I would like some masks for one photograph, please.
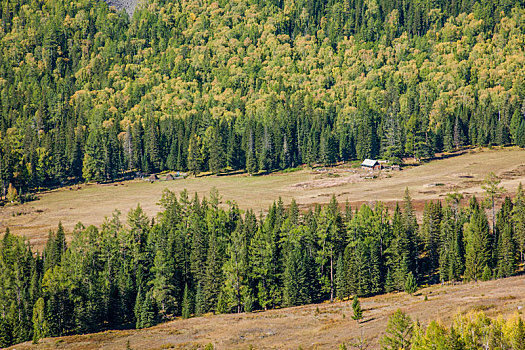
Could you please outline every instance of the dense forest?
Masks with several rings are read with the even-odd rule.
[[[126,222],[122,221],[120,212],[116,212],[100,227],[77,225],[68,244],[62,227],[51,233],[43,253],[33,252],[28,242],[7,232],[0,243],[0,346],[43,337],[82,333],[125,327],[143,328],[179,316],[185,318],[210,312],[219,313],[244,312],[298,305],[333,299],[345,299],[351,295],[366,296],[393,291],[415,292],[420,284],[467,280],[485,280],[510,276],[518,272],[525,257],[525,191],[520,187],[514,201],[506,197],[498,212],[492,207],[487,218],[483,203],[491,204],[498,193],[497,180],[486,184],[486,197],[482,204],[472,196],[464,206],[460,194],[451,194],[446,202],[428,202],[425,206],[422,221],[418,225],[408,190],[403,202],[390,213],[382,202],[353,209],[347,205],[342,208],[334,199],[324,207],[318,206],[302,214],[294,202],[286,209],[280,200],[270,207],[266,216],[257,217],[252,211],[241,213],[235,203],[222,204],[218,193],[213,190],[207,198],[190,197],[186,191],[178,195],[166,190],[160,202],[164,209],[155,219],[148,218],[139,207],[129,212]]]
[[[124,11],[116,12],[101,1],[2,0],[0,28],[0,178],[4,196],[9,185],[22,192],[79,181],[108,181],[134,171],[146,173],[168,170],[197,172],[247,169],[251,173],[293,167],[302,164],[326,164],[368,157],[383,157],[397,163],[404,157],[426,158],[441,150],[452,150],[465,145],[525,145],[525,91],[524,48],[525,14],[522,1],[365,0],[179,1],[150,0],[136,9],[131,19]]]

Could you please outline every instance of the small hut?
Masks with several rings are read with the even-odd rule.
[[[156,180],[158,180],[158,176],[155,174],[153,174],[149,176],[148,181],[153,182]]]
[[[374,170],[381,170],[382,166],[377,160],[369,159],[365,159],[361,164],[363,169]]]

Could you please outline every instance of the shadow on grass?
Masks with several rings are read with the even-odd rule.
[[[375,317],[371,317],[373,318],[364,319],[360,322],[358,323],[362,324],[367,323],[376,319]]]

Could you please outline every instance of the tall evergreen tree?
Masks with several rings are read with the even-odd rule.
[[[221,271],[222,265],[216,233],[213,231],[210,236],[208,247],[208,250],[206,262],[206,269],[203,284],[203,297],[206,311],[216,311],[218,298],[218,292],[222,284],[222,275]]]
[[[468,280],[477,280],[481,278],[485,268],[489,266],[491,259],[491,244],[488,220],[487,219],[485,213],[480,209],[476,209],[472,215],[469,224],[466,226],[465,237],[466,242],[465,247],[465,254],[466,258],[465,265],[465,278]]]

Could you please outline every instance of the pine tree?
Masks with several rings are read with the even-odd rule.
[[[59,222],[58,228],[56,234],[52,232],[49,233],[48,240],[46,243],[46,247],[44,251],[44,272],[51,268],[60,264],[64,253],[66,249],[65,233],[61,222]]]
[[[143,295],[141,287],[139,287],[136,297],[134,308],[135,322],[136,320],[135,327],[138,329],[144,328],[143,325],[144,323],[142,319],[142,313],[144,301],[144,295]]]
[[[146,120],[144,138],[144,149],[145,161],[147,162],[149,171],[154,172],[161,170],[162,163],[161,159],[161,155],[159,141],[159,137],[156,122],[153,118],[147,118]]]
[[[261,150],[259,154],[259,169],[269,172],[274,169],[274,162],[273,158],[274,152],[274,147],[273,136],[268,128],[265,125],[264,132],[261,146]]]
[[[391,254],[389,259],[389,263],[391,271],[391,277],[393,281],[393,284],[397,290],[404,290],[405,282],[409,272],[414,271],[415,249],[415,244],[412,230],[413,230],[407,222],[406,212],[403,219],[399,206],[396,206],[392,222],[393,239],[391,245]]]
[[[223,291],[225,294],[225,300],[232,300],[234,308],[239,314],[242,311],[243,297],[248,286],[248,280],[247,275],[249,266],[248,265],[248,251],[246,239],[242,230],[242,225],[240,221],[231,236],[230,243],[227,248],[227,254],[229,255],[229,259],[224,264],[223,268],[225,275],[225,281]]]
[[[463,244],[462,227],[456,223],[454,211],[450,207],[446,207],[443,211],[443,218],[441,222],[440,235],[439,256],[439,269],[441,281],[459,280],[463,271]]]
[[[384,267],[381,259],[380,244],[377,239],[372,239],[369,243],[369,262],[370,288],[370,293],[374,295],[381,293],[383,290],[383,271]]]
[[[411,294],[415,293],[416,292],[418,287],[417,282],[412,272],[409,272],[406,279],[405,283],[405,287],[404,289],[406,293]]]
[[[439,251],[441,220],[442,215],[440,202],[436,203],[430,202],[426,202],[423,213],[423,222],[421,228],[421,236],[424,246],[424,250],[427,256],[422,272],[429,275],[438,267],[439,257]]]
[[[285,135],[283,140],[283,144],[280,159],[280,166],[283,170],[290,167],[292,163],[292,159],[289,145],[288,144],[287,136]]]
[[[103,181],[105,177],[105,169],[104,154],[102,138],[100,130],[96,129],[92,129],[90,132],[86,142],[83,164],[82,173],[83,178],[89,181]]]
[[[488,281],[493,278],[492,277],[493,273],[491,269],[488,265],[485,265],[485,266],[482,273],[481,278],[482,281]]]
[[[271,304],[270,285],[272,281],[272,276],[270,275],[272,259],[271,241],[269,235],[264,227],[259,227],[250,243],[250,253],[249,260],[251,264],[252,279],[257,286],[257,297],[259,305],[266,310]]]
[[[363,312],[359,301],[357,295],[354,295],[352,306],[353,312],[353,316],[351,317],[355,320],[359,322],[363,317]]]
[[[155,311],[152,297],[151,292],[147,292],[145,296],[140,311],[140,317],[141,327],[139,328],[147,328],[152,326],[155,325]]]
[[[131,149],[132,151],[131,160],[132,168],[139,169],[144,172],[148,172],[144,167],[144,132],[141,120],[134,122],[133,124],[132,133],[131,131],[132,145]]]
[[[247,148],[246,153],[246,170],[251,174],[255,173],[257,170],[257,160],[255,150],[255,144],[254,137],[252,132],[250,132]]]
[[[470,280],[477,280],[482,277],[483,272],[489,265],[491,257],[490,244],[490,236],[488,222],[484,212],[478,209],[473,212],[469,223],[467,226],[465,234],[466,243],[465,252],[466,259],[465,264],[465,279]]]
[[[109,128],[105,131],[103,139],[104,163],[104,175],[105,179],[110,180],[116,179],[121,169],[121,152],[117,136],[118,130],[115,123],[113,126]]]
[[[200,139],[197,135],[193,135],[190,139],[188,149],[188,158],[187,165],[189,172],[195,175],[200,174],[202,161],[201,144]]]
[[[182,306],[182,318],[186,319],[190,317],[192,312],[192,297],[190,293],[187,282],[185,285],[183,297]]]
[[[420,272],[418,259],[419,253],[419,249],[418,234],[419,228],[416,217],[414,207],[413,209],[412,200],[407,186],[405,190],[404,203],[403,217],[404,233],[403,238],[405,247],[405,251],[406,257],[408,261],[408,268],[413,271],[416,275]]]
[[[525,191],[524,191],[521,183],[520,182],[514,201],[514,205],[512,213],[512,223],[514,227],[515,231],[514,236],[519,254],[519,258],[522,263],[525,263]]]
[[[201,221],[199,200],[196,193],[193,202],[194,207],[189,219],[189,229],[192,233],[191,240],[190,263],[190,269],[197,284],[199,284],[203,282],[206,271],[206,269],[207,236],[205,230],[204,225]]]
[[[158,306],[161,317],[164,317],[175,312],[177,307],[177,288],[174,284],[175,275],[176,273],[174,263],[174,259],[169,257],[162,248],[157,250],[151,270],[153,277],[152,281],[150,283],[152,287],[151,296],[155,301]]]
[[[503,229],[500,233],[498,241],[497,252],[497,277],[500,278],[504,277],[508,277],[514,274],[516,267],[516,263],[515,259],[516,255],[516,251],[514,242],[513,238],[512,227],[510,221],[506,221]]]
[[[283,277],[283,304],[287,306],[293,306],[308,303],[310,299],[308,294],[307,287],[308,283],[306,267],[305,266],[303,256],[299,248],[295,246],[288,254],[285,265],[285,269]]]
[[[349,270],[352,276],[350,280],[351,282],[351,292],[360,296],[369,295],[371,292],[371,280],[370,271],[368,265],[370,258],[367,245],[364,241],[358,240],[355,244],[353,251],[352,267]]]
[[[218,297],[218,293],[222,284],[223,279],[221,259],[215,230],[211,234],[209,242],[206,264],[206,270],[203,283],[203,287],[204,311],[216,311]]]
[[[224,163],[225,158],[223,146],[223,142],[218,130],[214,127],[210,127],[211,129],[210,133],[209,148],[209,170],[213,173],[218,173],[225,165],[225,161]]]
[[[200,284],[198,284],[197,287],[195,297],[195,315],[198,316],[202,315],[202,314],[206,313],[204,296],[202,288]]]
[[[340,254],[337,260],[336,269],[336,295],[339,300],[343,300],[345,298],[349,295],[348,288],[348,284],[346,279],[346,275],[345,266],[343,258],[343,254]]]

